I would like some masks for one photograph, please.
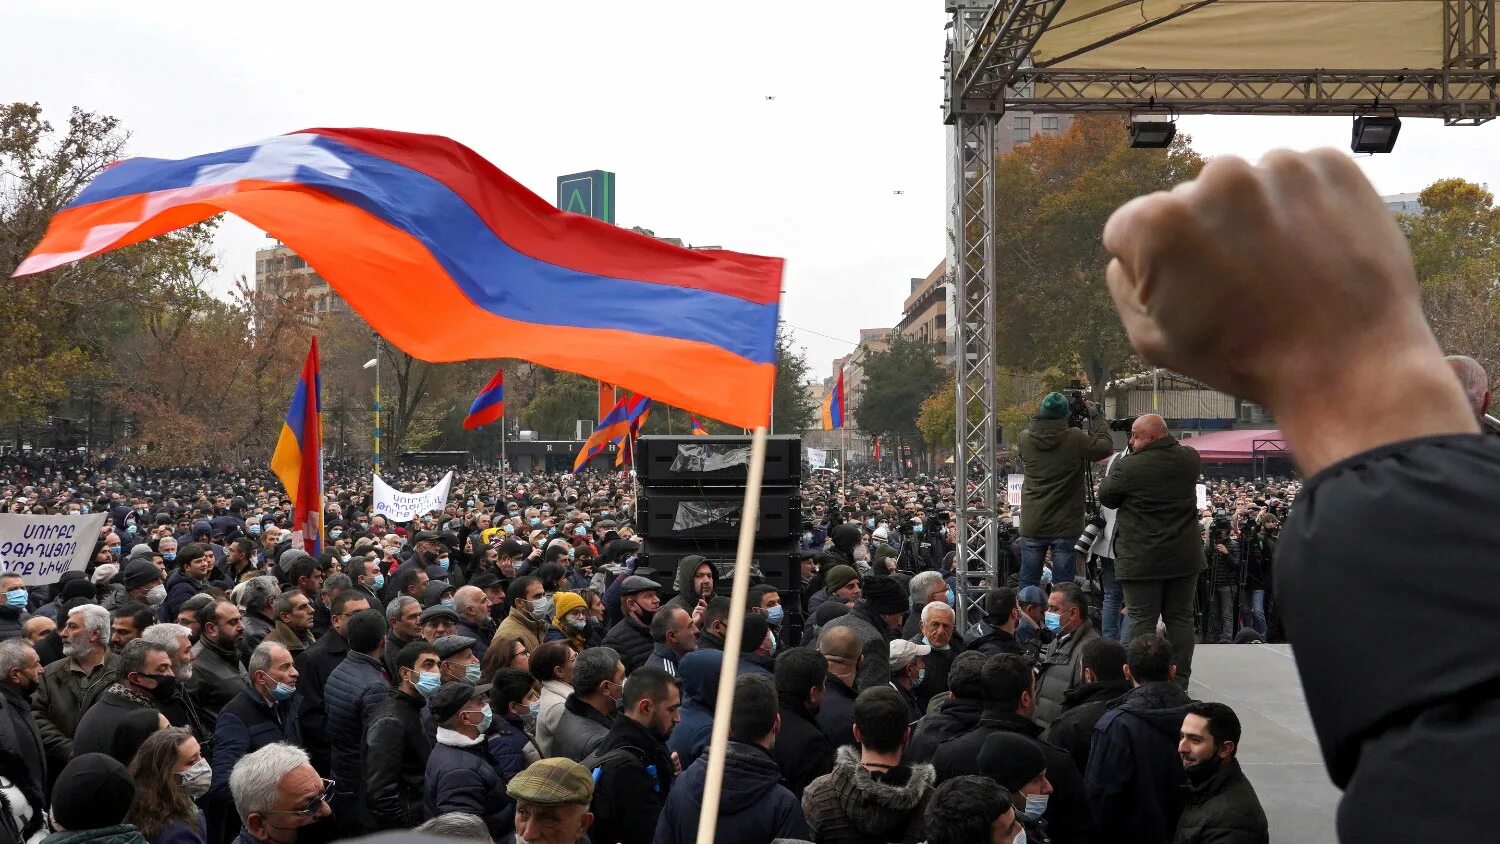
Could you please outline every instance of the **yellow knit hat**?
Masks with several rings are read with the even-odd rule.
[[[572,592],[560,591],[554,594],[554,602],[555,608],[553,622],[561,630],[564,626],[564,618],[572,609],[586,608],[587,604],[582,596]]]

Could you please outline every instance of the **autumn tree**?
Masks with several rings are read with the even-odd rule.
[[[88,182],[123,155],[128,136],[114,118],[74,108],[62,130],[46,120],[38,104],[16,103],[0,106],[0,280],[0,361],[0,422],[35,420],[71,394],[78,384],[107,389],[100,377],[110,366],[114,344],[120,339],[150,328],[139,321],[148,310],[182,295],[194,296],[213,265],[210,243],[213,223],[196,225],[150,241],[33,276],[12,280],[11,274],[42,237],[52,216],[71,202]]]
[[[1099,238],[1106,220],[1123,203],[1136,196],[1168,188],[1197,176],[1204,160],[1190,148],[1190,138],[1179,133],[1169,148],[1162,150],[1129,149],[1125,120],[1111,116],[1077,116],[1068,132],[1056,137],[1038,137],[995,161],[998,202],[994,209],[997,347],[1000,361],[1020,371],[1036,372],[1055,366],[1080,370],[1087,375],[1095,400],[1101,399],[1107,381],[1138,365],[1103,280],[1109,258]]]
[[[1456,178],[1436,181],[1420,193],[1421,215],[1401,215],[1400,222],[1408,237],[1421,290],[1424,310],[1441,345],[1447,353],[1470,355],[1480,362],[1494,376],[1500,369],[1500,208],[1496,207],[1493,194],[1484,187]]]
[[[942,386],[948,375],[939,360],[939,347],[913,340],[898,334],[894,336],[887,350],[864,353],[862,363],[864,374],[863,392],[853,410],[853,418],[859,431],[882,437],[884,448],[899,455],[901,444],[916,444],[920,439],[918,420],[923,402]]]

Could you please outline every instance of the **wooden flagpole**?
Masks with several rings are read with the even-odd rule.
[[[748,478],[743,506],[731,595],[731,613],[727,621],[724,649],[708,754],[708,766],[700,814],[696,844],[713,844],[715,835],[733,707],[733,700],[748,595],[750,571],[763,477],[768,432],[766,426],[757,426],[753,434]]]

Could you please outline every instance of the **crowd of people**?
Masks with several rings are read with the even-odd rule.
[[[982,617],[957,630],[952,478],[851,476],[847,493],[809,479],[794,583],[759,582],[751,588],[738,654],[723,653],[731,611],[726,573],[696,555],[657,571],[632,526],[633,488],[629,475],[526,476],[471,469],[456,473],[449,507],[403,525],[372,514],[369,481],[357,467],[329,472],[325,551],[316,557],[293,545],[286,499],[263,469],[150,471],[88,459],[20,456],[0,467],[0,499],[10,512],[108,514],[89,567],[37,588],[6,575],[0,617],[0,825],[6,841],[37,841],[51,829],[74,840],[147,840],[154,843],[321,842],[404,828],[485,842],[687,842],[695,839],[723,660],[738,664],[716,840],[727,842],[1032,842],[1266,840],[1266,821],[1234,759],[1240,726],[1226,706],[1191,702],[1167,641],[1100,620],[1102,590],[1052,557],[1032,583],[1024,564],[1010,580],[983,584]],[[1243,517],[1280,489],[1215,484],[1216,503]],[[416,468],[386,481],[419,489],[437,478]]]

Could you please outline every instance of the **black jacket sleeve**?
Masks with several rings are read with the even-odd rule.
[[[1495,648],[1494,619],[1500,596],[1495,556],[1500,536],[1500,436],[1464,435],[1421,439],[1386,446],[1333,465],[1310,480],[1296,501],[1279,543],[1275,589],[1330,778],[1346,791],[1339,813],[1340,840],[1481,840],[1492,836],[1500,821],[1500,803],[1472,784],[1494,778],[1493,748],[1500,742],[1500,649]],[[1406,635],[1388,635],[1396,618],[1411,623]]]
[[[380,717],[369,724],[364,740],[364,753],[367,807],[378,829],[404,828],[411,826],[401,792],[401,749],[405,744],[403,725],[399,719],[392,717]]]

